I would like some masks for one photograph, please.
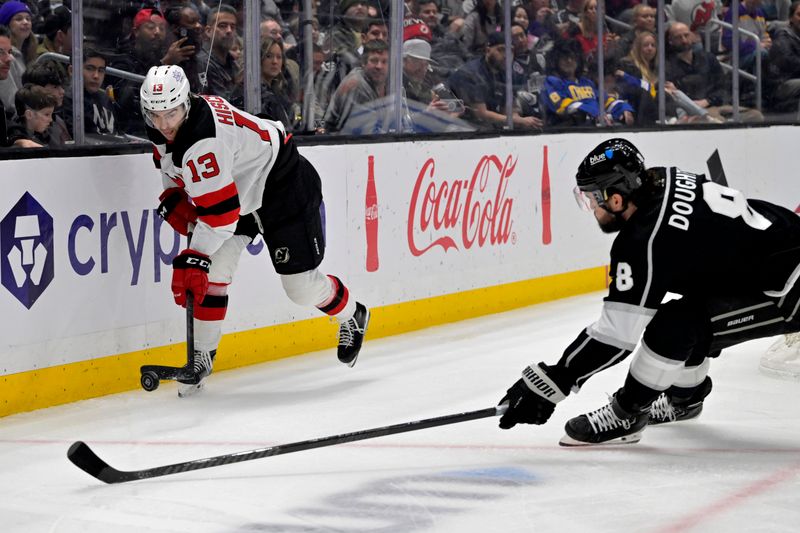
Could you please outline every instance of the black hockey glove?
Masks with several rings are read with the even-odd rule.
[[[547,366],[541,363],[535,366],[527,366],[522,373],[522,377],[509,389],[504,397],[500,400],[499,404],[508,403],[508,408],[504,415],[500,418],[499,427],[503,429],[510,429],[519,423],[534,424],[540,425],[545,423],[553,413],[556,403],[563,400],[566,396],[547,374]]]

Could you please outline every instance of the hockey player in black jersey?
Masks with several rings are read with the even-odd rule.
[[[178,66],[158,66],[150,69],[140,89],[142,111],[146,121],[148,137],[154,144],[154,160],[161,173],[164,187],[158,212],[174,229],[185,235],[192,231],[190,246],[173,259],[172,290],[176,303],[185,307],[188,290],[194,297],[195,376],[180,388],[179,395],[183,396],[199,389],[211,371],[228,303],[227,289],[232,280],[242,251],[258,234],[262,235],[273,265],[289,298],[299,305],[314,306],[324,313],[336,317],[340,323],[338,357],[345,365],[354,366],[371,316],[369,310],[353,298],[342,281],[319,271],[325,248],[321,180],[316,170],[298,151],[291,135],[286,133],[281,123],[253,116],[233,106],[221,97],[191,95],[185,72]]]
[[[800,217],[789,210],[764,201],[745,199],[742,193],[673,167],[646,169],[640,152],[626,139],[611,139],[599,145],[585,157],[577,172],[576,199],[594,215],[603,232],[618,232],[612,246],[610,262],[611,284],[599,319],[579,334],[555,364],[538,363],[528,366],[500,402],[510,404],[499,425],[506,430],[518,423],[543,424],[570,391],[577,392],[589,377],[634,353],[627,378],[608,405],[568,421],[562,445],[588,445],[604,443],[637,442],[647,425],[698,416],[711,387],[708,358],[718,356],[721,350],[744,341],[800,330]],[[662,303],[667,292],[682,296]]]

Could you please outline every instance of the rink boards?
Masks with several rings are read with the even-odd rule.
[[[355,297],[373,308],[369,339],[605,288],[609,237],[600,233],[591,215],[579,211],[573,198],[574,172],[583,155],[608,135],[586,133],[548,136],[302,147],[301,151],[322,174],[326,209],[327,252],[321,270],[342,277]],[[186,243],[154,214],[161,181],[148,153],[130,155],[1,161],[4,196],[0,200],[0,329],[0,416],[137,388],[141,364],[180,364],[184,357],[185,319],[170,294],[171,259]],[[230,292],[230,307],[215,369],[223,370],[335,346],[336,325],[314,311],[293,305],[284,294],[260,239],[246,251]],[[800,187],[792,157],[799,140],[796,127],[763,128],[623,134],[643,150],[649,166],[675,164],[689,171],[706,172],[709,157],[717,150],[729,184],[752,196],[773,200],[794,210],[800,205]],[[360,364],[368,363],[368,343]]]

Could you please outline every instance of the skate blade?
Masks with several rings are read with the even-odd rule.
[[[199,383],[195,384],[179,384],[178,397],[181,398],[192,396],[198,393],[203,390],[204,386],[204,381],[200,381]]]
[[[595,446],[616,445],[633,444],[639,442],[641,439],[643,431],[640,431],[635,433],[607,441],[598,443],[579,441],[574,439],[568,435],[564,435],[559,442],[559,445],[567,447],[584,447]]]

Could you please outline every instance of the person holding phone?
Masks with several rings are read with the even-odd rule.
[[[179,3],[170,6],[165,12],[165,19],[169,25],[170,33],[173,39],[161,64],[172,64],[181,66],[189,80],[191,91],[200,91],[199,68],[196,56],[201,47],[202,41],[202,32],[203,28],[200,22],[200,14],[195,6],[190,3]]]

